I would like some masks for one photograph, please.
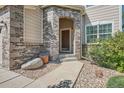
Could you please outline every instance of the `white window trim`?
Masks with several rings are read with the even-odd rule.
[[[86,30],[87,26],[93,26],[97,25],[97,40],[99,37],[99,25],[107,24],[111,23],[112,25],[112,33],[111,33],[113,37],[114,33],[114,21],[110,21],[112,20],[108,21],[99,21],[93,22],[89,24],[88,23],[85,27],[85,44],[89,44],[87,45],[94,44],[98,44],[98,42],[94,43],[87,43],[87,32],[86,34],[87,31]],[[105,34],[107,34],[106,32]]]

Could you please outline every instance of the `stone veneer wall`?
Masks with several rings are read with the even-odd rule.
[[[80,57],[80,50],[81,52],[80,45],[80,26],[81,28],[80,22],[81,16],[79,12],[79,11],[72,10],[70,9],[62,8],[54,6],[44,9],[44,22],[43,20],[44,30],[43,36],[44,42],[44,47],[41,45],[26,45],[23,40],[24,26],[23,14],[24,6],[6,6],[0,10],[0,20],[3,20],[6,24],[6,30],[4,27],[2,31],[4,32],[3,37],[3,64],[4,64],[11,69],[15,69],[16,68],[31,58],[40,51],[46,48],[46,49],[50,51],[50,55],[52,60],[57,59],[59,54],[59,18],[62,17],[69,17],[74,19],[74,25],[75,30],[74,37],[75,41],[74,50],[75,48],[74,52],[79,59]]]
[[[81,18],[80,12],[75,10],[65,8],[54,6],[50,6],[44,9],[44,13],[43,18],[44,16],[43,24],[44,30],[43,34],[44,34],[43,36],[44,44],[47,49],[50,53],[50,56],[51,60],[56,60],[58,58],[59,54],[59,18],[62,17],[69,17],[73,19],[74,21],[74,31],[75,29],[74,36],[74,53],[80,60],[81,54],[81,40],[80,42],[81,38],[80,34],[81,32],[81,26],[80,22]]]
[[[24,29],[23,10],[24,6],[4,6],[4,7],[0,9],[0,22],[6,23],[4,24],[6,25],[2,27],[2,37],[3,41],[2,48],[3,48],[2,55],[3,60],[2,64],[3,66],[8,68],[9,69],[13,69],[18,68],[18,65],[19,67],[21,63],[22,64],[33,57],[37,54],[42,50],[45,49],[42,45],[36,45],[32,44],[28,45],[25,44],[23,38]]]
[[[9,54],[9,50],[10,42],[9,44],[10,40],[10,14],[9,7],[6,6],[0,9],[0,22],[3,22],[4,26],[2,28],[2,60],[3,58],[2,62],[3,64],[1,65],[8,68],[9,66],[9,58],[10,60]]]
[[[37,54],[42,50],[44,49],[42,45],[38,45],[34,44],[36,45],[31,44],[29,45],[25,44],[23,36],[24,32],[24,16],[23,14],[24,6],[20,5],[21,6],[17,5],[19,6],[10,6],[10,69],[14,69],[19,68],[21,64],[25,63],[25,62],[33,57]]]

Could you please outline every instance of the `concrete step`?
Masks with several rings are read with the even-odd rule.
[[[68,57],[64,58],[61,58],[60,61],[61,62],[73,61],[77,61],[77,58],[75,57]]]
[[[71,57],[75,57],[75,55],[73,54],[60,54],[59,56],[60,60],[62,58]]]

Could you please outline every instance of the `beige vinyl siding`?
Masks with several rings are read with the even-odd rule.
[[[85,23],[86,25],[94,22],[101,21],[113,21],[114,26],[112,27],[114,27],[114,31],[118,31],[119,29],[119,5],[97,5],[99,6],[94,6],[90,8],[91,7],[87,8],[86,8]]]
[[[43,16],[42,11],[41,9],[37,7],[38,8],[32,9],[25,8],[24,11],[24,40],[26,43],[30,43],[37,44],[43,43],[43,22],[42,24],[43,20]]]

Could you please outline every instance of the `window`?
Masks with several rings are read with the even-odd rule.
[[[42,24],[43,26],[42,19],[43,19],[42,16],[42,12],[40,8],[36,7],[32,9],[30,8],[25,8],[24,13],[24,39],[25,43],[35,44],[39,44],[43,43],[43,38],[42,40],[43,36],[43,28]]]
[[[86,43],[96,43],[97,38],[98,39],[102,39],[101,40],[110,38],[112,35],[112,23],[108,23],[104,24],[90,25],[86,26]]]
[[[97,37],[97,26],[87,26],[87,43],[94,42],[96,41]]]
[[[110,23],[111,24],[107,24],[99,25],[99,39],[105,39],[111,37],[112,29],[112,24]]]

